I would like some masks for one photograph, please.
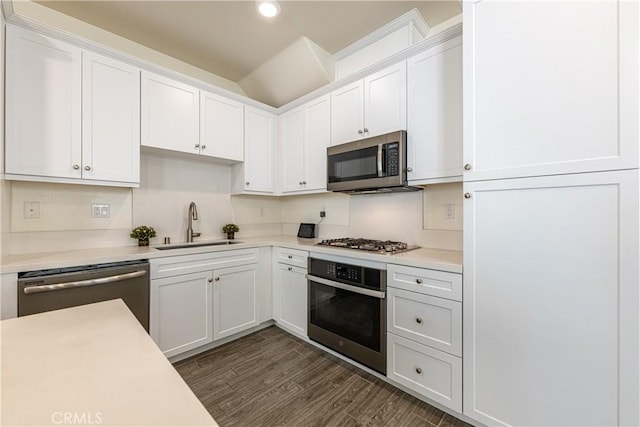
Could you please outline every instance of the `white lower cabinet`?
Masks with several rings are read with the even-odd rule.
[[[407,339],[388,333],[387,340],[387,377],[421,394],[430,399],[458,412],[462,412],[462,359]]]
[[[464,203],[464,415],[488,425],[600,425],[640,425],[640,386],[639,255],[638,170],[631,170],[464,183],[464,190],[469,194]]]
[[[273,257],[275,262],[273,283],[274,289],[274,319],[280,326],[293,333],[303,337],[307,337],[307,311],[308,299],[307,295],[306,262],[309,252],[291,249],[275,248]]]
[[[167,357],[172,357],[257,326],[265,315],[270,313],[259,305],[259,296],[270,298],[270,293],[264,288],[272,286],[269,280],[259,280],[260,275],[269,277],[270,249],[264,257],[257,248],[151,259],[150,320],[150,335]]]
[[[212,342],[213,338],[212,318],[213,312],[212,287],[212,271],[199,272],[160,279],[151,280],[150,299],[150,335],[166,356],[170,357]]]
[[[252,264],[236,267],[231,267],[214,271],[213,309],[214,313],[214,329],[213,336],[214,340],[224,338],[258,325],[257,294],[257,264]]]
[[[387,377],[427,398],[458,412],[462,412],[462,307],[461,288],[462,278],[460,274],[389,264],[387,270]]]

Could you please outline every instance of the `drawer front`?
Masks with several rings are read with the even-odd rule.
[[[387,310],[388,308],[387,324],[388,332],[404,337],[460,357],[462,348],[462,303],[393,288],[388,288]]]
[[[454,273],[390,264],[387,266],[388,276],[388,286],[407,290],[433,296],[445,298],[457,301],[462,301],[462,275]]]
[[[279,247],[274,250],[275,261],[281,263],[301,267],[307,269],[307,260],[309,253],[306,251]]]
[[[249,249],[243,249],[200,254],[194,255],[186,255],[163,258],[159,258],[150,260],[151,268],[151,279],[154,279],[210,270],[241,265],[256,263],[258,262],[258,248],[253,248]]]
[[[460,358],[448,354],[392,334],[387,334],[387,376],[392,380],[430,399],[458,412],[462,412],[462,362]]]

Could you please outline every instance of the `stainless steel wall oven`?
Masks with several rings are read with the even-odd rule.
[[[386,268],[384,264],[362,261],[362,265],[350,264],[334,259],[321,259],[313,256],[308,258],[308,334],[309,338],[381,373],[386,374]]]

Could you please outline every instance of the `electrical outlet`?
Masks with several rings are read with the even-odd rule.
[[[326,216],[326,212],[325,210],[321,210],[320,212],[320,216],[321,218],[325,218]]]
[[[110,205],[108,204],[92,204],[91,209],[91,217],[94,218],[109,218],[110,216]]]
[[[445,204],[444,207],[444,219],[448,220],[452,220],[455,219],[455,205],[453,204]]]
[[[40,218],[40,203],[38,202],[24,202],[24,213],[23,215],[25,219],[35,219]]]

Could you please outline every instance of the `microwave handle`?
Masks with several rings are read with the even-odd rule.
[[[384,144],[378,144],[377,159],[377,171],[378,177],[382,177],[384,176],[383,171],[383,155],[384,151],[383,148]]]

